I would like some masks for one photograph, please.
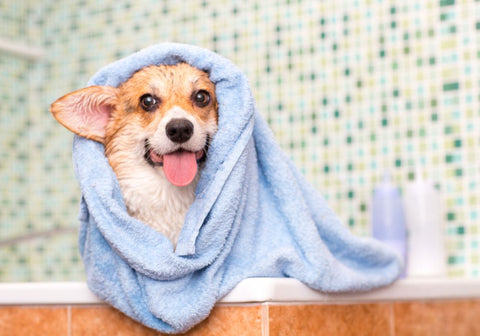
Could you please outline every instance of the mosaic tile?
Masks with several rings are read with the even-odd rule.
[[[369,210],[372,191],[386,169],[390,170],[395,181],[402,189],[414,178],[416,166],[435,183],[443,198],[448,269],[451,276],[480,276],[478,216],[480,205],[477,189],[480,182],[480,156],[478,135],[480,130],[480,68],[478,64],[480,57],[480,2],[447,0],[406,1],[380,0],[362,2],[353,0],[321,1],[182,1],[123,0],[58,2],[51,0],[37,2],[26,0],[13,3],[0,2],[1,37],[44,47],[48,51],[46,60],[35,63],[5,54],[0,55],[0,130],[1,134],[0,243],[0,281],[57,280],[75,280],[83,278],[73,233],[24,240],[12,245],[10,241],[26,235],[76,228],[79,194],[71,162],[71,135],[53,121],[48,112],[48,105],[61,95],[84,86],[88,79],[102,66],[146,46],[163,41],[174,41],[199,45],[221,53],[237,64],[249,78],[259,109],[270,125],[280,145],[356,235],[369,235]]]

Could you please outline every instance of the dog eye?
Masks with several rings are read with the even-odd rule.
[[[209,93],[207,91],[203,90],[199,90],[194,93],[192,98],[193,98],[194,103],[199,107],[203,107],[207,106],[210,102],[211,98]]]
[[[140,97],[140,104],[142,108],[144,110],[149,112],[155,109],[158,104],[158,100],[153,96],[149,94],[144,94],[144,95]]]

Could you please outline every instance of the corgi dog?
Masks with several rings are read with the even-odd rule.
[[[188,209],[194,200],[194,192],[202,165],[206,158],[208,147],[218,128],[218,104],[216,99],[214,83],[210,81],[207,73],[184,63],[173,65],[154,65],[143,68],[135,73],[118,87],[104,86],[92,86],[72,92],[56,100],[51,106],[50,111],[58,122],[77,135],[102,143],[105,147],[105,155],[117,177],[128,212],[133,217],[162,233],[176,245]]]

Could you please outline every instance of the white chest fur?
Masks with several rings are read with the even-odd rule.
[[[180,231],[183,225],[186,213],[188,209],[193,202],[195,197],[194,193],[198,178],[188,186],[182,187],[175,186],[168,181],[165,176],[161,167],[153,169],[149,166],[145,165],[142,167],[137,167],[141,170],[131,174],[119,176],[119,181],[122,192],[129,214],[149,226],[162,233],[176,245]]]

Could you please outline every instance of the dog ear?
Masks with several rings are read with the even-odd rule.
[[[79,135],[102,143],[104,142],[106,125],[117,102],[117,88],[108,86],[91,86],[86,88],[75,91],[64,96],[55,101],[50,107],[50,111],[57,121],[71,131]]]

